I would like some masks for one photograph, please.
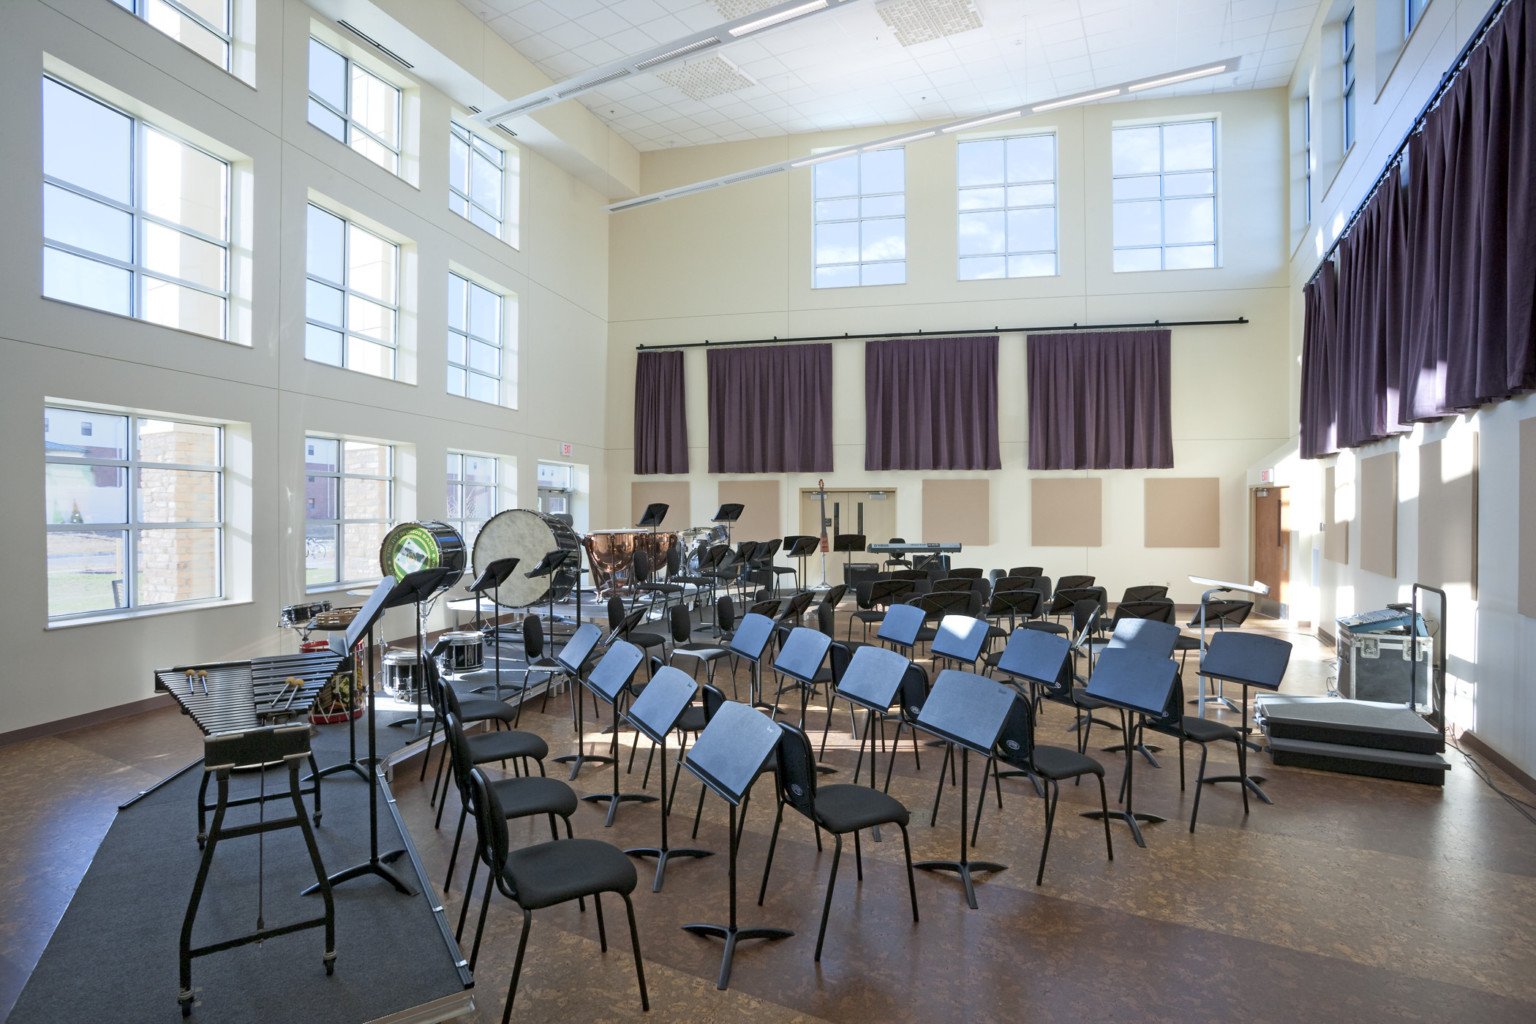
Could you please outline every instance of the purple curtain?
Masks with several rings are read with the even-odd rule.
[[[1337,284],[1335,264],[1326,260],[1317,277],[1304,288],[1305,310],[1300,407],[1300,453],[1303,458],[1318,458],[1337,452],[1338,403],[1334,380],[1334,349]]]
[[[708,354],[709,473],[831,472],[832,468],[832,365],[830,344],[820,344],[711,349]]]
[[[904,339],[865,344],[866,470],[1001,469],[998,427],[997,336],[934,339]]]
[[[637,353],[634,402],[634,471],[635,475],[688,473],[688,457],[684,368],[684,352],[675,350]]]
[[[1032,335],[1028,336],[1029,469],[1121,469],[1173,467],[1170,402],[1170,363],[1171,333],[1167,330]]]
[[[1337,404],[1337,447],[1356,447],[1405,430],[1399,420],[1399,395],[1404,332],[1406,327],[1406,247],[1403,191],[1394,172],[1369,201],[1349,235],[1340,243],[1338,265],[1338,292],[1335,305],[1336,331],[1332,346]]]

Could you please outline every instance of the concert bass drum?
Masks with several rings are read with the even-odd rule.
[[[550,552],[579,550],[580,544],[576,532],[561,520],[532,510],[514,509],[499,513],[484,524],[475,540],[472,559],[474,572],[478,577],[493,562],[510,557],[519,558],[517,567],[499,590],[499,603],[505,607],[529,607],[548,600],[553,590],[553,600],[562,601],[569,597],[579,577],[576,570],[579,563],[569,562],[551,576],[528,578],[526,573],[532,571]]]
[[[462,537],[453,527],[437,521],[403,523],[395,527],[385,537],[380,548],[380,563],[382,572],[399,580],[411,573],[421,570],[442,567],[453,570],[440,589],[448,589],[458,581],[465,567],[465,547]]]

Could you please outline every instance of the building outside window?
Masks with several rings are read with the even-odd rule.
[[[815,165],[813,180],[814,198],[814,287],[823,288],[906,283],[904,148],[892,147],[829,160]]]
[[[308,120],[313,125],[391,173],[400,174],[401,140],[401,90],[325,44],[311,38],[309,44],[309,87]]]
[[[220,339],[228,339],[230,167],[225,161],[53,78],[43,78],[43,293],[46,297]]]
[[[307,210],[306,263],[307,267],[305,355],[308,359],[393,380],[397,372],[399,246],[312,203]]]
[[[1056,139],[1053,133],[1018,137],[958,142],[958,229],[959,279],[964,280],[1057,275]]]
[[[456,120],[450,122],[449,158],[450,209],[498,238],[503,238],[506,155],[504,151]]]
[[[447,456],[447,520],[461,535],[465,543],[467,552],[472,552],[475,539],[484,523],[498,513],[498,488],[499,466],[496,456],[450,451]]]
[[[305,437],[306,585],[318,589],[329,585],[377,580],[382,574],[379,559],[384,537],[393,524],[393,446],[369,442],[320,437]]]
[[[1346,153],[1354,145],[1356,128],[1355,115],[1355,35],[1354,24],[1355,13],[1352,7],[1345,17],[1342,28],[1342,103],[1343,125],[1343,148]]]
[[[137,15],[154,27],[226,71],[230,70],[230,58],[232,42],[230,0],[112,0],[121,7]]]
[[[1198,121],[1116,128],[1112,133],[1114,271],[1119,272],[1217,267],[1215,150],[1215,121]]]
[[[223,430],[220,426],[125,413],[51,406],[45,409],[45,483],[48,614],[50,621],[214,600],[223,596]]]
[[[538,510],[547,515],[572,515],[572,499],[575,488],[574,467],[570,465],[544,462],[537,462]]]
[[[451,271],[448,276],[448,350],[447,389],[449,393],[499,405],[503,398],[502,380],[505,367],[503,338],[504,334],[504,297]]]

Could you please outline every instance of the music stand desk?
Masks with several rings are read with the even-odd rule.
[[[586,688],[582,673],[583,668],[602,637],[601,631],[595,624],[583,623],[573,633],[570,638],[555,655],[555,660],[563,672],[579,685],[572,687],[572,707],[575,727],[578,737],[578,752],[553,758],[554,763],[572,763],[569,779],[574,780],[582,766],[588,761],[601,764],[614,760],[603,755],[585,753],[584,730],[584,710],[581,695]]]
[[[756,613],[748,613],[740,621],[727,646],[727,651],[751,663],[751,677],[749,681],[749,702],[754,706],[762,706],[761,695],[761,659],[773,634],[775,625],[773,620]]]
[[[698,936],[723,938],[726,942],[716,988],[727,989],[737,942],[747,939],[777,940],[793,936],[792,930],[769,927],[740,928],[737,919],[737,860],[746,804],[752,785],[776,749],[781,730],[778,724],[757,710],[735,702],[726,702],[715,714],[689,752],[683,765],[708,788],[726,801],[730,809],[729,880],[729,924],[685,924],[682,929]],[[738,828],[738,807],[742,818],[742,828]]]
[[[1202,658],[1198,674],[1204,677],[1239,683],[1242,689],[1240,742],[1245,742],[1249,731],[1248,718],[1248,690],[1250,686],[1277,692],[1287,668],[1292,647],[1289,642],[1262,634],[1221,631],[1213,637]],[[1245,774],[1206,777],[1205,783],[1240,782],[1265,803],[1273,803],[1261,787],[1264,777]]]
[[[584,684],[597,698],[609,704],[612,710],[612,746],[613,756],[607,759],[613,764],[613,790],[608,793],[585,794],[581,799],[585,801],[609,800],[609,805],[605,827],[611,827],[619,805],[623,801],[654,802],[658,799],[647,794],[621,793],[620,788],[617,742],[619,727],[619,701],[631,682],[644,658],[643,651],[637,646],[622,640],[616,640],[608,649],[605,655],[588,674]]]
[[[790,633],[773,664],[775,672],[800,684],[801,694],[801,713],[799,725],[802,729],[810,689],[815,685],[815,678],[827,656],[832,639],[818,630],[795,626]],[[777,713],[779,693],[776,693],[773,711]]]
[[[965,665],[974,665],[986,643],[989,626],[986,622],[966,615],[956,614],[946,614],[941,621],[934,639],[929,647],[930,657],[945,657]]]
[[[483,630],[481,608],[481,600],[485,590],[493,591],[493,607],[498,609],[497,616],[498,622],[492,629],[491,643],[494,649],[494,691],[496,699],[501,700],[500,630],[499,621],[499,588],[511,575],[520,561],[518,557],[509,557],[492,561],[486,568],[467,588],[475,597],[475,628]],[[473,692],[482,693],[492,687],[480,687]],[[527,695],[520,692],[519,703]],[[449,608],[453,610],[453,602],[448,602]]]
[[[970,861],[968,857],[968,755],[972,750],[989,757],[1018,695],[1010,688],[989,678],[958,670],[944,670],[939,676],[918,717],[918,724],[927,731],[960,748],[962,760],[960,854],[958,861],[923,861],[913,866],[921,869],[955,871],[963,882],[968,907],[978,909],[972,876],[973,871],[1004,871],[1007,866],[996,862]],[[941,771],[940,787],[944,782]]]
[[[895,651],[873,646],[861,646],[854,653],[834,694],[871,712],[860,740],[859,754],[854,777],[857,781],[871,725],[875,716],[887,717],[895,700],[910,660]],[[871,788],[876,785],[876,757],[871,750]],[[831,712],[829,707],[828,718],[830,722]]]
[[[694,848],[669,848],[667,819],[671,808],[667,796],[667,734],[675,728],[698,689],[698,684],[681,670],[671,666],[664,666],[633,701],[624,718],[642,735],[659,745],[661,754],[660,791],[662,795],[660,847],[636,847],[623,851],[630,856],[653,856],[658,858],[652,892],[661,892],[668,858],[675,856],[700,858],[712,855],[713,851]]]
[[[915,649],[922,627],[928,615],[920,606],[899,603],[890,605],[875,638],[906,648]],[[906,581],[888,581],[893,583]]]
[[[1087,694],[1127,713],[1122,718],[1123,747],[1125,758],[1125,809],[1108,811],[1108,816],[1122,820],[1128,825],[1138,846],[1146,846],[1138,822],[1159,823],[1167,819],[1156,815],[1135,811],[1133,806],[1134,736],[1136,731],[1130,715],[1162,715],[1165,711],[1177,677],[1178,665],[1171,659],[1131,648],[1114,648],[1102,652],[1087,685]],[[1083,812],[1084,818],[1103,819],[1106,811]]]

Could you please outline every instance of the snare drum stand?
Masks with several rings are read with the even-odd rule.
[[[424,592],[418,591],[399,603],[414,603],[416,615],[415,634],[417,658],[416,668],[420,675],[413,681],[416,695],[415,717],[389,723],[390,727],[401,728],[415,725],[414,733],[406,740],[407,744],[429,738],[436,726],[435,713],[423,715],[427,684],[425,647],[424,643],[425,621],[434,592]]]

